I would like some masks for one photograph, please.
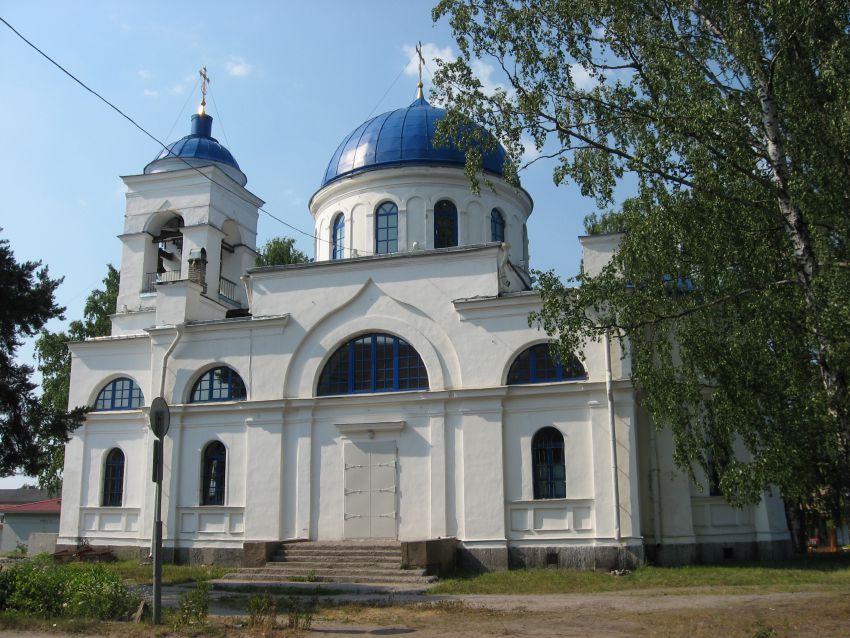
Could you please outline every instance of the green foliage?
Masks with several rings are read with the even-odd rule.
[[[210,601],[209,590],[209,585],[205,582],[201,582],[194,588],[181,594],[178,599],[178,611],[175,617],[176,623],[180,625],[205,623],[209,612],[209,605]]]
[[[435,19],[448,17],[462,55],[442,65],[435,78],[437,96],[460,114],[440,126],[442,134],[463,138],[455,123],[468,117],[488,127],[507,148],[512,166],[518,169],[529,137],[541,153],[553,158],[555,183],[574,182],[603,209],[614,204],[614,188],[626,174],[633,176],[638,192],[617,213],[587,219],[588,232],[626,231],[612,262],[600,272],[584,272],[565,282],[551,272],[538,276],[543,308],[534,319],[558,340],[562,357],[610,334],[631,345],[633,379],[657,426],[673,429],[676,461],[689,472],[712,459],[726,497],[736,503],[755,501],[775,484],[786,495],[835,512],[850,489],[850,219],[850,110],[850,4],[843,0],[824,0],[815,9],[793,2],[574,0],[442,0],[434,11]],[[471,70],[479,57],[503,70],[506,89],[487,93]],[[480,170],[480,160],[473,153],[467,157],[470,174]]]
[[[256,267],[304,263],[310,262],[307,255],[294,247],[295,241],[293,238],[285,237],[277,237],[269,240],[266,243],[260,250],[256,262]]]
[[[459,595],[464,594],[559,594],[658,589],[659,590],[691,589],[701,587],[728,588],[752,588],[761,592],[776,591],[798,591],[813,587],[844,591],[850,584],[850,556],[810,557],[786,562],[715,566],[657,567],[646,566],[638,568],[628,575],[616,577],[604,572],[563,569],[527,569],[479,574],[462,574],[455,578],[443,579],[429,590],[429,594]]]
[[[81,409],[67,412],[65,407],[59,408],[43,402],[34,394],[35,386],[30,380],[33,370],[31,366],[15,363],[15,354],[24,337],[34,336],[52,318],[62,318],[63,308],[55,304],[54,293],[62,280],[49,278],[47,267],[40,268],[40,262],[17,263],[7,240],[0,240],[0,476],[10,475],[18,470],[31,475],[38,475],[50,462],[43,452],[48,441],[65,440],[67,433],[79,425],[83,417]]]
[[[315,595],[309,598],[293,595],[289,595],[286,599],[287,627],[293,630],[297,630],[308,631],[311,627],[314,615],[318,607],[318,596]]]
[[[91,618],[102,620],[119,619],[127,616],[137,602],[137,598],[129,593],[122,580],[118,576],[101,565],[89,564],[82,568],[72,569],[67,566],[54,564],[50,558],[23,561],[0,572],[0,611],[7,611],[45,618],[56,617]]]
[[[35,350],[38,361],[38,368],[42,375],[42,402],[54,410],[61,411],[68,409],[71,359],[67,345],[68,341],[81,341],[87,338],[106,336],[111,333],[110,315],[115,313],[119,284],[119,272],[109,263],[103,281],[104,288],[91,291],[85,302],[83,319],[70,322],[67,331],[54,332],[43,330],[36,341]],[[38,475],[39,487],[57,495],[61,487],[61,476],[64,463],[64,446],[66,438],[62,436],[42,440],[41,445],[45,463]]]
[[[266,593],[267,594],[257,594],[250,597],[247,606],[247,611],[249,615],[248,626],[251,629],[258,629],[269,630],[274,628],[277,611],[277,603],[274,597]]]

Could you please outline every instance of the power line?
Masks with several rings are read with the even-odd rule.
[[[0,21],[28,45],[88,92],[104,103],[129,122],[146,136],[155,142],[169,154],[165,157],[172,157],[181,161],[189,168],[193,170],[212,183],[227,191],[248,203],[252,203],[239,192],[233,190],[226,185],[218,182],[182,157],[172,154],[166,145],[119,108],[85,83],[51,57],[17,30],[6,20],[0,15]],[[260,211],[292,230],[310,238],[332,245],[333,243],[314,234],[300,229],[271,213],[262,207],[257,207]],[[357,250],[358,254],[372,255],[372,252]]]

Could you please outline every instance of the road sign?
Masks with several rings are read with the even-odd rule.
[[[170,424],[170,413],[169,408],[165,400],[161,397],[155,397],[151,403],[149,416],[150,420],[150,426],[155,436],[161,440],[168,432]]]

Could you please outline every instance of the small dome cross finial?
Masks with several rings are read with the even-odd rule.
[[[207,91],[207,87],[210,82],[210,78],[207,74],[207,70],[205,66],[198,72],[201,77],[201,86],[202,98],[199,109],[198,114],[201,115],[205,115],[205,107],[206,103],[205,99]]]
[[[419,80],[417,86],[417,99],[423,99],[424,97],[423,93],[422,72],[422,68],[424,64],[424,58],[422,54],[422,45],[420,40],[415,48],[415,49],[419,59],[418,64],[418,68]]]

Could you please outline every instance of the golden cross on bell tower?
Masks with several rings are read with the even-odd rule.
[[[205,99],[207,91],[207,87],[210,82],[210,78],[207,74],[207,70],[205,66],[198,72],[201,77],[201,85],[202,97],[201,104],[199,110],[200,115],[205,115],[205,107],[206,103]]]
[[[422,68],[425,62],[422,53],[422,45],[420,40],[415,48],[415,49],[419,59],[418,65],[418,69],[419,79],[418,84],[417,99],[423,98]]]

